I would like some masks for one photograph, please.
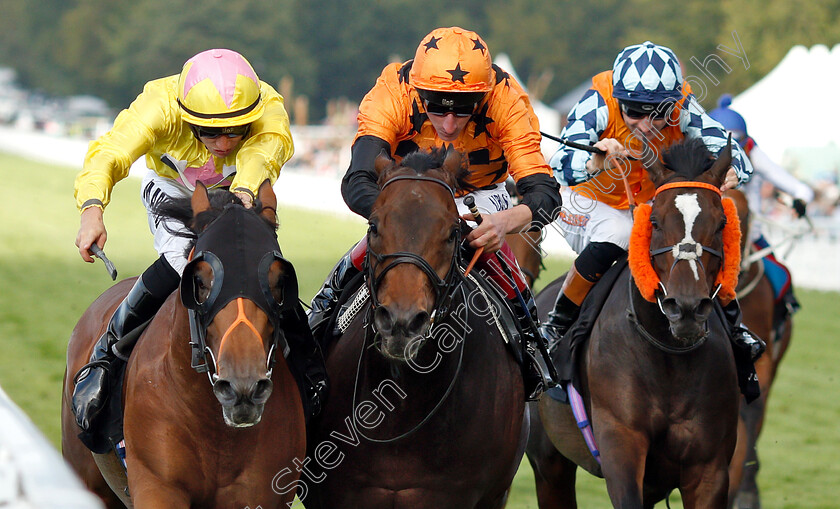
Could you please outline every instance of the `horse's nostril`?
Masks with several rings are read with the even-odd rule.
[[[662,309],[666,316],[670,320],[677,320],[682,316],[682,312],[678,303],[675,298],[666,298],[661,302]]]
[[[273,383],[268,379],[260,379],[254,386],[251,397],[252,401],[256,404],[264,404],[267,400],[271,394],[273,389]]]
[[[429,325],[430,316],[428,312],[424,311],[420,311],[414,315],[415,316],[408,321],[407,332],[412,336],[420,336],[424,334]]]
[[[695,310],[695,316],[698,322],[703,321],[708,319],[713,310],[713,302],[710,298],[705,298],[700,301]]]
[[[390,333],[394,325],[394,320],[392,315],[386,306],[382,306],[377,307],[374,313],[374,323],[379,331],[386,334]]]
[[[236,391],[234,389],[230,381],[223,379],[218,379],[213,386],[213,391],[219,402],[224,406],[230,406],[236,403],[237,399]]]

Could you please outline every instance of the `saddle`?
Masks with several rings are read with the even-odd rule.
[[[627,259],[625,255],[615,262],[592,288],[582,303],[580,312],[576,320],[559,342],[549,345],[551,356],[558,374],[557,386],[546,391],[549,396],[558,401],[569,404],[569,399],[564,387],[571,382],[577,387],[581,387],[577,368],[579,356],[590,335],[595,322],[600,314],[606,301],[619,277],[627,266]]]

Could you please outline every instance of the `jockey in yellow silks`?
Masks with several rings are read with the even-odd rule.
[[[120,362],[127,360],[132,345],[120,344],[119,352],[114,345],[151,319],[166,299],[178,286],[187,261],[185,251],[190,239],[175,234],[186,230],[178,221],[157,219],[152,209],[164,199],[190,197],[199,181],[208,188],[229,188],[249,208],[261,183],[267,180],[273,183],[294,151],[288,117],[282,96],[259,78],[249,62],[239,53],[225,49],[211,49],[195,55],[184,64],[181,73],[148,82],[135,101],[118,115],[111,130],[90,144],[83,169],[76,178],[75,199],[82,216],[76,242],[83,260],[93,262],[90,249],[94,243],[103,248],[107,237],[102,215],[115,184],[127,176],[134,161],[145,155],[147,170],[141,185],[141,198],[148,212],[149,225],[159,257],[140,277],[113,315],[104,334],[95,347],[89,363],[77,374],[72,409],[81,428],[88,431],[108,399],[108,376]]]

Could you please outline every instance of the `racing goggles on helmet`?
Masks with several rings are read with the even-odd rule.
[[[250,130],[250,124],[238,126],[222,127],[210,127],[193,125],[191,124],[194,134],[199,138],[206,138],[215,139],[224,136],[229,138],[242,137],[246,137]]]
[[[423,101],[427,113],[434,115],[445,115],[451,113],[458,117],[468,117],[472,116],[476,108],[477,104],[481,101],[485,94],[484,92],[442,92],[418,89],[418,93]]]
[[[619,100],[619,104],[623,113],[629,118],[637,120],[649,117],[653,120],[659,120],[666,119],[670,114],[673,108],[673,103],[666,101],[658,104],[635,102],[633,101]]]

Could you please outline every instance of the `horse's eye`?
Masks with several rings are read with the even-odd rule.
[[[195,290],[195,297],[198,303],[202,303],[206,301],[209,296],[210,290],[212,286],[212,280],[210,285],[205,284],[204,279],[196,273],[193,277],[193,281]]]
[[[375,222],[371,221],[370,223],[369,221],[369,233],[374,236],[378,235],[378,230],[377,225]]]
[[[658,230],[660,229],[659,223],[655,217],[651,216],[650,219],[653,229]]]
[[[723,231],[727,223],[726,218],[724,218],[721,222],[716,231],[716,232],[720,232]]]
[[[454,227],[456,228],[453,228],[447,240],[447,243],[452,243],[456,241],[458,237],[459,231],[459,227]]]

